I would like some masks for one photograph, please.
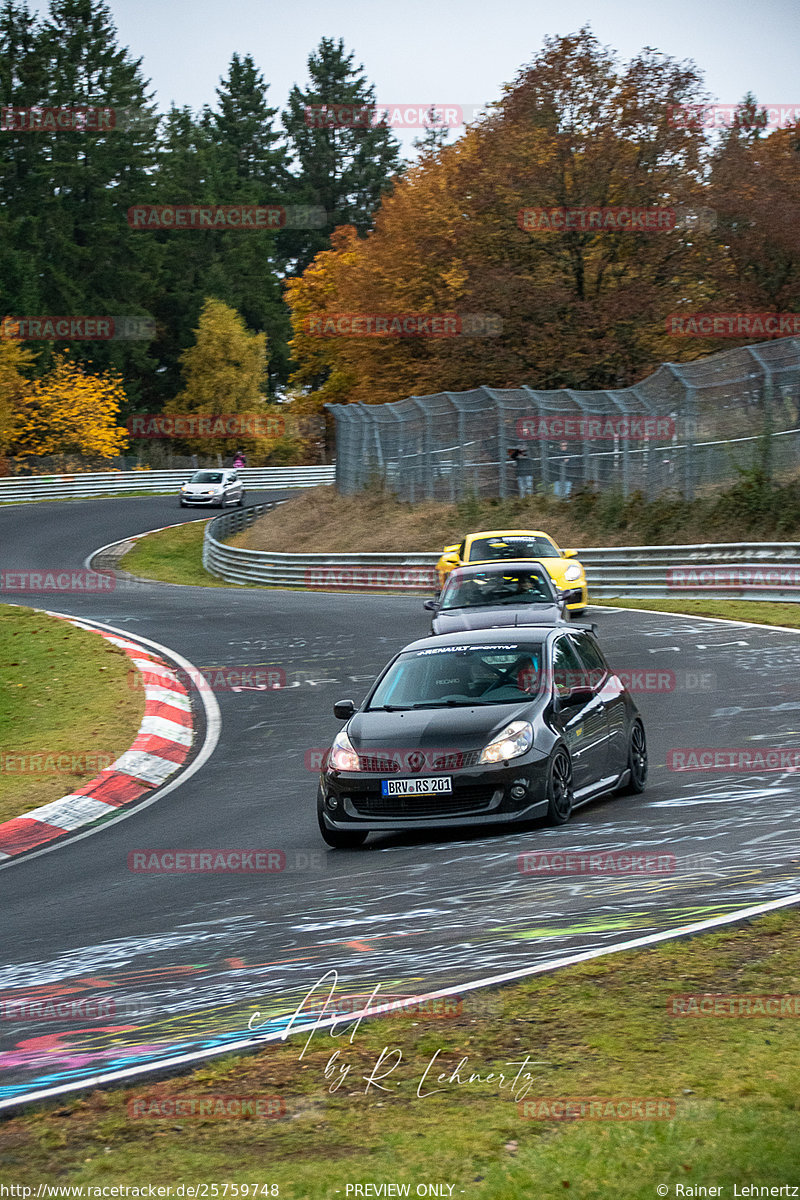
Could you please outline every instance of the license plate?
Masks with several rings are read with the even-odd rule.
[[[425,796],[452,792],[452,777],[440,776],[433,777],[417,777],[405,779],[394,779],[381,781],[382,796],[412,796],[416,795]]]

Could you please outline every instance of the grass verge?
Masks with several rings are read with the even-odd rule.
[[[119,562],[120,568],[142,578],[192,586],[227,587],[232,586],[208,573],[202,566],[202,552],[205,521],[191,521],[186,524],[152,533],[141,539]]]
[[[7,820],[64,795],[87,783],[128,748],[137,735],[144,711],[144,692],[130,687],[131,663],[123,651],[99,636],[33,610],[3,604],[0,608],[0,673],[4,685],[0,692],[0,746],[3,752],[0,773],[0,821]]]
[[[92,1186],[124,1183],[172,1185],[182,1182],[235,1183],[239,1194],[309,1200],[353,1196],[355,1183],[407,1185],[413,1197],[421,1184],[452,1185],[452,1194],[504,1200],[545,1200],[566,1194],[585,1200],[652,1200],[659,1185],[671,1196],[704,1194],[688,1188],[719,1185],[730,1198],[735,1184],[790,1185],[800,1172],[796,1076],[800,1065],[800,1021],[772,1016],[741,1018],[672,1016],[674,994],[792,994],[800,971],[800,914],[788,912],[763,917],[751,925],[573,967],[471,999],[452,1015],[395,1017],[316,1032],[304,1053],[305,1034],[244,1058],[227,1057],[186,1076],[88,1096],[7,1121],[0,1129],[0,1172],[4,1179]],[[545,1119],[542,1099],[666,1099],[669,1119]],[[203,1101],[219,1114],[226,1111],[215,1097],[247,1097],[275,1115],[270,1119],[188,1115]],[[486,1003],[496,1007],[487,1021]]]
[[[679,600],[650,599],[610,598],[599,600],[591,598],[592,605],[619,607],[633,609],[641,609],[720,618],[760,624],[800,628],[800,604],[788,602],[784,603],[774,602],[726,600],[709,598],[695,599],[686,598]]]
[[[626,499],[616,492],[581,491],[564,500],[548,495],[503,500],[468,497],[455,505],[438,502],[405,503],[381,488],[371,488],[350,496],[341,496],[334,487],[317,487],[291,498],[276,511],[266,513],[232,539],[232,544],[249,549],[283,553],[414,552],[440,552],[445,545],[460,541],[468,531],[519,528],[547,531],[562,548],[771,540],[782,541],[800,540],[800,479],[779,485],[746,476],[729,490],[688,502],[675,493],[648,501],[638,493]]]

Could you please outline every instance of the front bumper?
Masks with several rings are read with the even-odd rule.
[[[572,583],[568,581],[558,585],[563,590],[572,590],[580,588],[582,597],[580,603],[570,603],[566,605],[567,611],[579,611],[588,606],[588,587],[585,581],[576,581]]]
[[[499,824],[526,821],[545,814],[547,807],[547,758],[529,755],[510,765],[441,772],[452,779],[452,792],[425,796],[382,796],[380,782],[392,776],[358,772],[323,772],[320,778],[320,792],[325,822],[331,829],[344,831],[363,830],[379,831]],[[512,795],[512,789],[522,789],[522,794]],[[335,808],[330,807],[329,800],[336,800]]]
[[[221,495],[201,496],[181,493],[180,498],[183,503],[189,505],[216,507],[223,507],[227,498],[225,495]]]

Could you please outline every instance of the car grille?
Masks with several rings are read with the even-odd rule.
[[[481,757],[482,750],[475,750],[466,752],[456,751],[408,751],[398,752],[398,757],[359,755],[359,769],[364,772],[379,774],[424,774],[431,771],[448,771],[468,768],[476,765]],[[419,756],[412,766],[410,760],[412,756]],[[425,761],[419,762],[420,756]]]
[[[374,795],[353,797],[352,802],[354,809],[359,815],[386,818],[412,818],[416,816],[438,816],[447,817],[488,810],[495,792],[486,788],[465,789],[455,795],[439,794],[430,797],[414,796],[407,797]]]
[[[401,771],[401,765],[398,760],[381,757],[359,755],[359,770],[372,773],[395,773]]]
[[[452,770],[468,768],[477,764],[482,753],[481,749],[466,752],[456,751],[436,755],[432,760],[431,765],[435,770]]]

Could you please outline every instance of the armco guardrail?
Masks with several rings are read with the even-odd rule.
[[[0,503],[19,502],[48,499],[81,498],[127,492],[177,491],[192,473],[191,469],[165,470],[93,472],[72,475],[18,476],[0,478]],[[244,468],[240,471],[247,489],[295,489],[335,483],[335,466],[284,467]]]
[[[589,548],[577,551],[587,570],[590,595],[600,599],[616,596],[634,598],[702,597],[739,598],[800,602],[800,543],[724,543],[703,545]],[[229,582],[330,590],[431,593],[435,588],[436,553],[339,555],[287,554],[249,550],[225,544],[224,539],[250,524],[268,506],[258,506],[221,515],[205,526],[203,564],[210,573]]]
[[[249,525],[271,505],[257,505],[240,510],[232,510],[210,521],[204,532],[203,565],[210,573],[231,583],[339,590],[414,591],[429,594],[435,587],[435,565],[438,556],[434,554],[375,554],[332,556],[319,554],[301,555],[253,551],[227,545],[221,540]]]

